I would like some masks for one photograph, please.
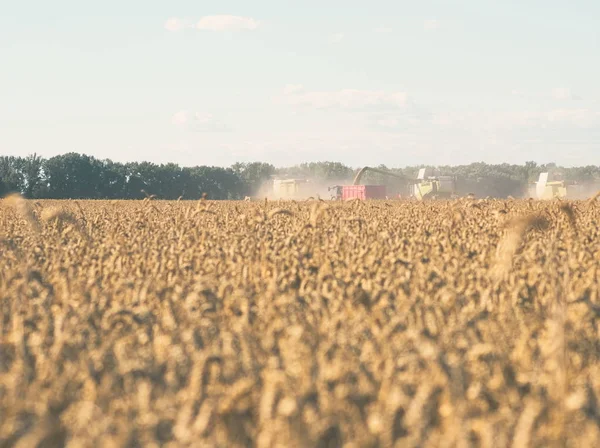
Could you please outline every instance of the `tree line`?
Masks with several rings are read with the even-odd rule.
[[[174,163],[158,164],[147,162],[120,163],[72,152],[46,159],[34,154],[26,157],[0,156],[0,197],[15,191],[31,199],[139,199],[151,194],[161,199],[196,199],[205,196],[211,199],[239,199],[260,193],[260,187],[274,175],[312,179],[321,182],[348,183],[358,170],[338,162],[313,162],[289,167],[277,168],[270,164],[261,162],[237,163],[227,168],[211,166],[182,167]],[[600,182],[600,166],[565,168],[550,164],[528,162],[523,165],[474,163],[466,165],[434,167],[440,174],[457,176],[459,192],[477,191],[482,196],[504,197],[523,193],[530,182],[537,180],[539,173],[547,171],[561,174],[566,181],[591,184]],[[422,165],[400,168],[388,168],[384,164],[377,167],[401,174],[408,178],[414,178]],[[370,183],[393,184],[397,180],[371,172],[364,180]]]
[[[145,162],[118,163],[107,159],[103,160],[74,152],[45,159],[35,154],[27,157],[0,156],[0,196],[13,192],[18,192],[29,198],[44,199],[139,199],[151,195],[164,199],[197,199],[204,196],[214,199],[239,199],[251,194],[276,171],[272,165],[261,163],[238,163],[228,168],[209,166],[181,167],[175,163],[161,164]]]

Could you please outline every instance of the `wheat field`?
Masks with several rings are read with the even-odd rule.
[[[598,332],[600,268],[600,202],[549,202],[501,200],[322,202],[100,201],[30,201],[11,196],[0,202],[0,447],[102,446],[327,447],[505,447],[600,446],[600,341]]]

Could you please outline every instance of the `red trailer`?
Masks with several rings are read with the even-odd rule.
[[[386,199],[386,185],[348,185],[342,187],[342,200],[359,199],[363,200],[368,199]]]

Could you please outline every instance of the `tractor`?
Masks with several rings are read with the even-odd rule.
[[[342,199],[343,191],[343,186],[339,185],[335,185],[327,188],[330,193],[330,200],[340,200]]]

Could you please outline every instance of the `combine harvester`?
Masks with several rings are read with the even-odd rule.
[[[419,200],[451,198],[456,195],[456,179],[451,176],[428,176],[425,168],[421,169],[418,174],[417,179],[411,179],[401,175],[388,171],[376,168],[368,167],[363,167],[357,174],[354,179],[352,185],[334,186],[329,188],[336,193],[331,198],[344,200],[355,199],[387,199],[387,189],[385,185],[373,185],[361,184],[362,177],[368,171],[399,179],[404,184],[409,195]]]
[[[530,186],[530,197],[540,200],[563,199],[584,199],[588,197],[590,191],[594,190],[593,185],[585,185],[574,182],[568,182],[560,178],[560,175],[545,172],[540,174],[538,181],[534,183]]]
[[[422,167],[419,171],[417,178],[417,182],[413,185],[413,195],[417,200],[432,199],[450,199],[456,197],[456,178],[452,176],[428,176],[427,169]]]
[[[273,192],[274,198],[282,200],[302,199],[308,196],[310,184],[307,179],[273,179]]]
[[[554,180],[550,181],[550,175],[548,172],[541,173],[538,180],[535,184],[535,198],[541,200],[548,200],[558,198],[567,198],[567,188],[563,180]]]

